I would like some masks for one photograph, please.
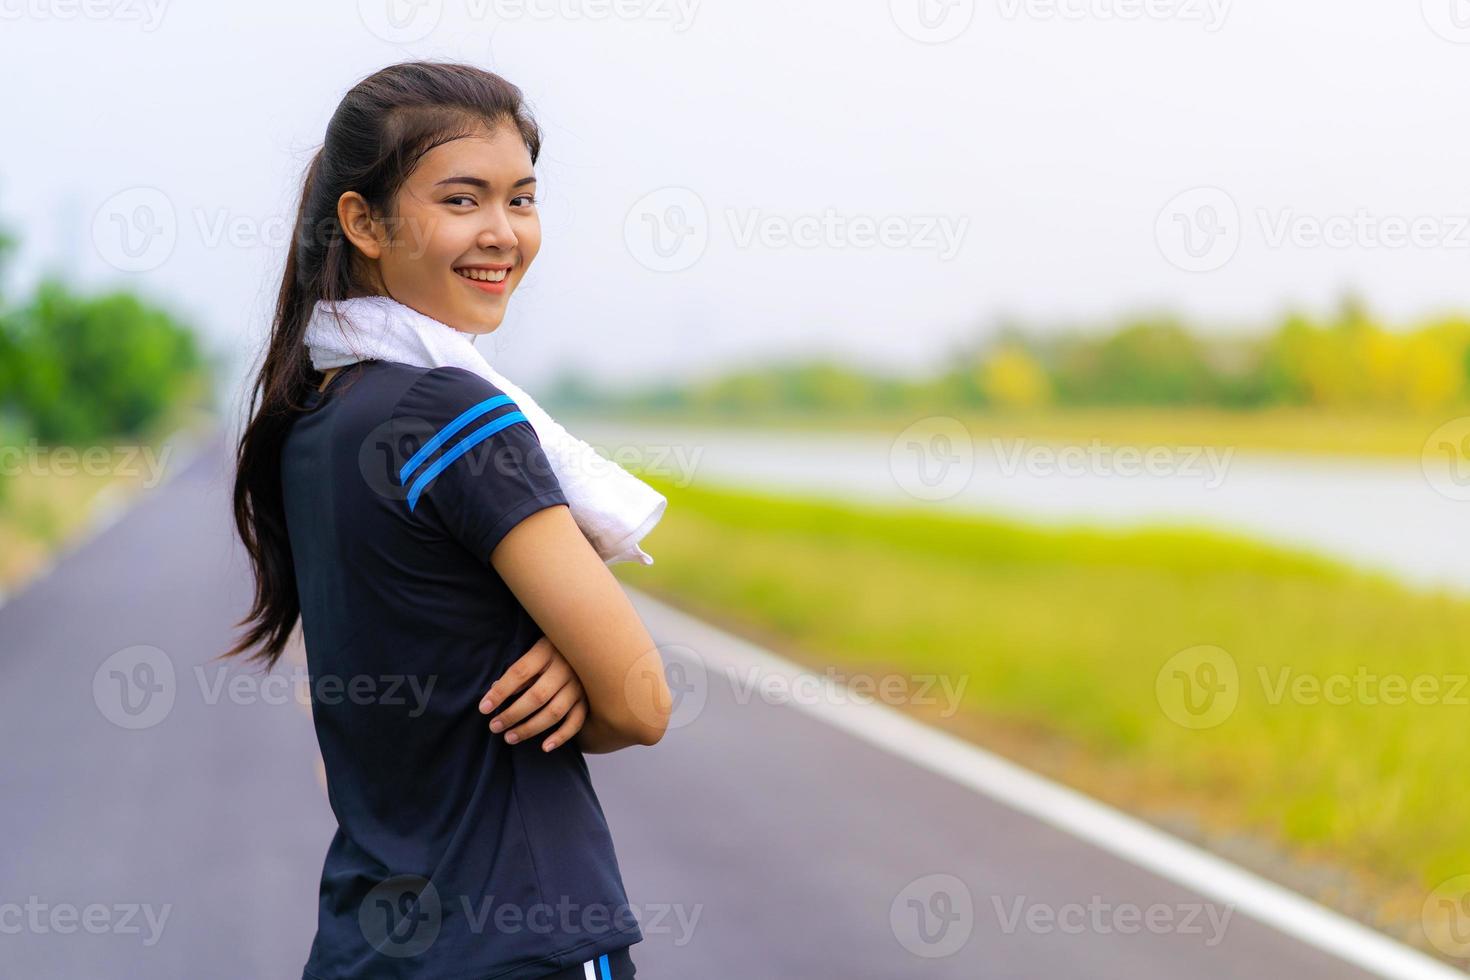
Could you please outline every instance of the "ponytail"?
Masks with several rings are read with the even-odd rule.
[[[237,446],[233,507],[236,528],[254,568],[255,587],[252,607],[239,625],[250,624],[246,632],[222,656],[235,656],[252,647],[260,647],[249,659],[273,667],[285,647],[301,610],[281,491],[280,458],[283,443],[309,389],[316,382],[302,338],[316,299],[309,271],[315,264],[309,234],[303,238],[320,172],[323,152],[318,150],[307,169],[291,247],[288,251],[266,356],[251,389],[249,411],[251,418]]]

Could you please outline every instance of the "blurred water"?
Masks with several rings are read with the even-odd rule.
[[[1045,447],[1008,440],[957,438],[925,453],[886,434],[781,432],[615,424],[577,418],[566,427],[624,465],[636,464],[676,479],[780,489],[798,494],[944,507],[1020,517],[1041,523],[1078,522],[1107,526],[1182,524],[1232,530],[1346,559],[1361,566],[1386,571],[1414,584],[1470,589],[1470,504],[1435,488],[1418,460],[1388,461],[1251,452],[1156,452],[1150,464],[1095,448],[1089,457],[1079,447],[1068,460],[1050,458]]]

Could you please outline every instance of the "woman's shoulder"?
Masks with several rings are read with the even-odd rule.
[[[334,377],[328,391],[338,402],[334,432],[339,439],[358,432],[369,442],[398,444],[401,439],[438,446],[457,433],[467,433],[493,421],[497,431],[511,425],[507,438],[536,440],[531,425],[513,426],[526,418],[513,398],[480,374],[455,366],[428,367],[387,361],[365,361],[352,366],[358,377]]]
[[[408,392],[428,397],[439,396],[473,396],[488,397],[506,395],[504,391],[488,379],[470,370],[458,366],[447,365],[413,369],[419,372]]]
[[[476,416],[488,413],[517,412],[519,407],[512,396],[481,375],[456,365],[414,369],[419,372],[403,390],[394,407],[394,417],[421,419],[448,423],[461,420],[464,415]]]
[[[351,402],[356,409],[384,419],[406,415],[421,417],[445,410],[466,399],[477,401],[498,397],[511,401],[500,388],[474,372],[455,366],[421,366],[392,361],[366,360],[346,366],[330,380],[323,393],[314,388],[309,393],[315,402],[320,394],[340,403]]]

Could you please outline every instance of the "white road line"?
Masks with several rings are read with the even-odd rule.
[[[1359,967],[1387,978],[1418,980],[1465,980],[1466,974],[1305,897],[1071,789],[1047,779],[961,739],[921,723],[878,701],[864,703],[854,694],[845,691],[839,697],[785,702],[832,726],[1037,819],[1200,894],[1232,905],[1237,911]],[[792,682],[800,676],[806,690],[814,683],[833,688],[831,678],[818,676],[750,642],[693,617],[636,589],[628,588],[637,603],[657,608],[659,616],[679,624],[675,635],[658,635],[658,643],[676,643],[697,651],[707,667],[720,663],[745,672],[753,669]]]

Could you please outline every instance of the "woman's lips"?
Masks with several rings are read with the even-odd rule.
[[[492,266],[481,266],[479,267],[464,267],[466,271],[484,272],[493,271],[504,271],[504,276],[498,283],[474,278],[463,274],[459,269],[453,270],[456,277],[485,293],[496,294],[504,294],[513,267],[509,266],[498,267]]]
[[[471,279],[456,274],[456,278],[469,285],[485,293],[498,294],[504,294],[508,282],[508,278],[499,282],[490,282]]]

